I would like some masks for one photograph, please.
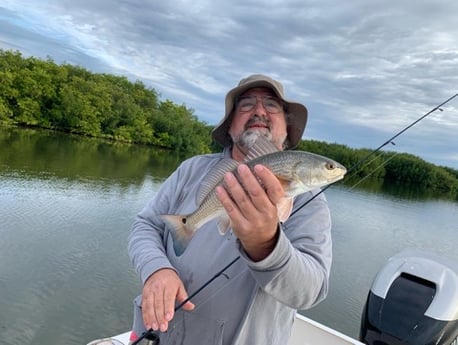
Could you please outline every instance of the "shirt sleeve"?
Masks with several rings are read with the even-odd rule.
[[[165,248],[167,239],[165,232],[165,226],[163,221],[159,215],[170,213],[171,202],[170,197],[172,191],[176,191],[180,173],[179,167],[161,186],[158,192],[146,206],[139,213],[134,220],[128,242],[128,253],[134,268],[139,276],[144,285],[149,276],[158,270],[164,268],[174,268],[167,257]]]
[[[169,234],[170,228],[166,226],[160,215],[173,214],[187,214],[197,208],[196,193],[199,189],[201,180],[211,168],[222,159],[222,154],[208,154],[210,155],[194,156],[184,161],[163,183],[154,197],[135,218],[128,241],[128,251],[132,264],[143,283],[156,271],[163,268],[168,268],[176,270],[167,256],[168,251],[173,244]]]
[[[293,212],[295,212],[286,222],[280,225],[280,234],[276,246],[270,255],[261,261],[255,262],[250,259],[240,245],[239,248],[241,255],[246,261],[255,279],[264,291],[279,301],[295,309],[307,309],[315,305],[325,298],[328,292],[329,278],[332,259],[331,218],[326,199],[322,193],[316,197],[309,203],[296,212],[295,211],[315,194],[319,192],[318,190],[300,195],[295,200]]]

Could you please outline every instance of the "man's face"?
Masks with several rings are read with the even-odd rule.
[[[260,134],[265,136],[274,142],[274,143],[281,151],[287,136],[287,126],[282,101],[276,97],[275,93],[270,88],[254,88],[248,90],[238,97],[232,122],[229,131],[235,146],[246,152],[249,147],[250,142]]]

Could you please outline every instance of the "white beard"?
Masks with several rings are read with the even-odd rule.
[[[232,136],[232,141],[233,139],[234,145],[238,146],[240,150],[246,154],[253,145],[257,139],[261,135],[265,137],[270,141],[272,141],[272,134],[268,131],[261,131],[257,129],[249,129],[245,131],[242,134],[237,137]]]

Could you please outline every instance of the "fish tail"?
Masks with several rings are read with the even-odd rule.
[[[193,237],[194,233],[193,229],[189,227],[186,223],[187,217],[179,215],[160,215],[166,222],[172,226],[173,230],[171,233],[173,240],[173,244],[176,256],[180,256],[184,252]]]

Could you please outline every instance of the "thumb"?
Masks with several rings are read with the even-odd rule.
[[[180,304],[184,302],[188,297],[188,295],[184,287],[182,286],[181,286],[178,292],[177,296],[177,300]],[[187,301],[181,308],[182,308],[187,311],[190,311],[194,309],[195,307],[195,306],[191,301]]]

